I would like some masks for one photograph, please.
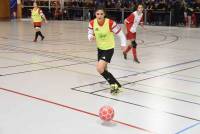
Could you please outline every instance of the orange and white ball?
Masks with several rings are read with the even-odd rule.
[[[114,109],[110,106],[104,106],[100,108],[99,112],[99,116],[101,120],[106,121],[111,121],[113,119],[114,115]]]

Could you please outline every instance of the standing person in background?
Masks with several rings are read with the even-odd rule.
[[[187,10],[187,26],[190,27],[191,27],[192,23],[192,16],[194,9],[193,10],[192,5],[188,5],[186,12]]]
[[[136,63],[140,63],[140,62],[137,57],[136,46],[137,48],[136,37],[136,31],[139,24],[141,24],[144,30],[143,19],[143,7],[142,5],[138,5],[137,9],[138,10],[134,12],[129,15],[124,21],[124,22],[126,29],[127,32],[126,35],[128,42],[128,46],[124,52],[123,51],[124,57],[126,60],[127,58],[127,53],[132,49],[133,56],[134,60]]]
[[[96,16],[97,17],[89,22],[88,33],[88,37],[89,41],[91,41],[95,40],[97,45],[98,57],[98,61],[96,67],[99,74],[103,76],[111,86],[111,94],[115,94],[119,93],[121,86],[121,85],[112,74],[108,71],[107,67],[108,63],[110,63],[112,57],[114,53],[115,42],[114,38],[114,34],[115,34],[120,37],[122,50],[124,50],[126,45],[126,38],[124,34],[118,24],[111,19],[105,18],[105,11],[102,7],[98,7],[95,13]]]
[[[44,36],[42,35],[41,30],[42,22],[43,20],[47,23],[46,17],[45,16],[38,6],[36,2],[35,3],[34,1],[33,6],[34,7],[31,12],[31,16],[33,23],[35,31],[35,39],[32,41],[37,42],[38,35],[39,36],[41,36],[41,40],[44,40]]]

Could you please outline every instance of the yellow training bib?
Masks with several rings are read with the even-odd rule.
[[[33,22],[42,22],[42,18],[39,12],[39,8],[36,10],[32,10],[32,15],[31,15]]]
[[[103,26],[99,26],[98,21],[97,23],[97,19],[94,20],[94,28],[93,26],[95,36],[96,38],[97,47],[102,50],[107,50],[111,49],[115,47],[115,44],[113,32],[110,31],[109,24],[109,19],[106,18],[104,23]]]

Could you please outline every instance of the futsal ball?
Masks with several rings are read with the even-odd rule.
[[[114,115],[114,109],[110,106],[104,106],[100,108],[99,112],[99,116],[101,120],[106,121],[111,121],[113,119]]]

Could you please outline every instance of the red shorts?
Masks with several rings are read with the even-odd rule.
[[[129,30],[126,35],[127,40],[137,39],[136,38],[136,33],[131,33]]]
[[[34,27],[41,27],[42,23],[43,22],[34,22],[33,25],[34,23]]]

